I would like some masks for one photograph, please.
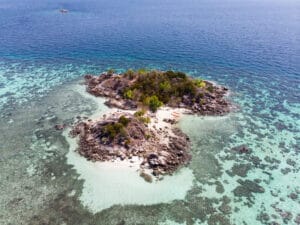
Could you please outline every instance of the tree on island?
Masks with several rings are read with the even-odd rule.
[[[147,105],[152,112],[156,112],[158,108],[162,106],[163,104],[164,103],[160,101],[156,95],[154,95],[150,97],[146,97],[144,101],[144,104]]]

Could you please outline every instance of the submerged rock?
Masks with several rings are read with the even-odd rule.
[[[249,164],[234,164],[231,170],[231,172],[233,175],[237,175],[242,177],[246,177],[246,176],[248,172],[251,168],[251,164],[247,163]]]
[[[265,192],[264,188],[259,185],[256,183],[250,180],[246,180],[244,181],[239,179],[238,182],[240,185],[236,187],[233,191],[234,195],[240,197],[242,196],[247,197],[251,197],[252,195],[252,193],[263,193]]]
[[[298,197],[299,196],[295,193],[291,193],[289,196],[292,200],[296,200]]]
[[[151,183],[152,183],[153,180],[151,175],[144,172],[141,172],[140,175],[143,179],[144,178],[145,181]]]
[[[294,221],[297,225],[300,224],[300,214],[298,214],[295,219]]]
[[[218,208],[222,213],[227,214],[231,213],[231,207],[229,205],[222,203],[224,204],[220,204],[222,205]]]
[[[241,154],[246,153],[247,154],[251,153],[251,148],[250,150],[247,146],[243,145],[239,145],[241,146],[238,146],[231,149],[236,152]]]
[[[293,167],[297,164],[296,163],[295,161],[291,159],[287,159],[286,162],[287,164]]]
[[[57,130],[61,130],[65,129],[66,125],[64,124],[58,124],[53,127]]]
[[[270,216],[266,213],[262,213],[264,212],[260,213],[257,217],[257,221],[258,220],[262,222],[265,223],[270,220]]]

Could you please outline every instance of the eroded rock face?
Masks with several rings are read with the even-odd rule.
[[[118,158],[122,160],[132,158],[133,156],[137,156],[143,159],[141,166],[142,169],[151,169],[153,174],[154,175],[169,174],[175,171],[180,166],[188,163],[191,158],[189,152],[190,143],[188,137],[176,128],[164,128],[168,130],[169,136],[163,136],[159,134],[163,131],[150,128],[146,124],[135,117],[131,114],[120,113],[116,113],[98,121],[91,121],[81,122],[75,126],[71,132],[72,136],[79,136],[79,153],[90,160],[97,161],[105,161],[114,160]],[[129,123],[121,126],[119,120],[121,116],[126,117]],[[118,131],[108,131],[114,126],[120,126],[122,127]]]

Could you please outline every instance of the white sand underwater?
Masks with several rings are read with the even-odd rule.
[[[184,199],[187,192],[192,186],[194,178],[192,170],[186,168],[182,168],[176,173],[171,176],[164,176],[163,180],[157,181],[155,180],[151,183],[149,183],[139,176],[139,167],[140,161],[136,158],[133,163],[125,160],[124,161],[106,162],[92,162],[81,156],[75,151],[77,147],[76,139],[68,137],[68,131],[65,131],[65,136],[70,145],[69,153],[67,155],[67,163],[74,166],[84,183],[82,193],[80,197],[81,203],[95,213],[117,204],[125,205],[126,204],[142,204],[144,205],[170,202],[177,199]],[[103,105],[104,99],[95,97],[86,93],[82,86],[76,90],[83,95],[96,102],[98,107],[95,113],[91,116],[88,117],[94,119],[101,117],[104,113],[114,111],[109,109]],[[158,126],[166,125],[166,123],[158,120],[156,124]],[[160,113],[168,115],[173,112],[169,109],[166,109],[166,113],[162,112]]]
[[[131,163],[128,161],[102,162],[92,162],[87,160],[74,151],[77,145],[75,139],[67,138],[67,139],[70,144],[70,150],[67,156],[67,162],[75,167],[80,176],[80,179],[84,179],[84,183],[82,193],[80,197],[81,203],[95,213],[117,204],[125,205],[123,204],[154,204],[164,202],[169,202],[176,199],[184,199],[187,192],[191,187],[193,182],[193,174],[191,170],[187,168],[183,168],[177,173],[172,176],[165,176],[163,180],[149,183],[139,176],[139,162]]]

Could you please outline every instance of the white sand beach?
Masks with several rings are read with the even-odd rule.
[[[67,129],[64,134],[70,146],[69,152],[67,155],[67,160],[68,164],[73,165],[80,176],[84,181],[83,189],[80,197],[81,203],[95,213],[114,205],[137,204],[153,204],[170,202],[179,199],[184,199],[187,192],[192,186],[194,178],[192,170],[186,168],[182,168],[177,172],[171,176],[166,176],[161,180],[155,180],[151,183],[146,182],[140,175],[140,164],[142,159],[134,157],[130,160],[118,160],[107,162],[92,162],[81,156],[76,152],[77,144],[75,138],[69,138]],[[162,120],[167,119],[172,119],[179,120],[183,110],[177,110],[166,107],[161,107],[153,119],[153,113],[149,127],[156,126],[157,129],[166,127],[170,128],[171,124]],[[77,92],[97,103],[97,109],[93,115],[88,117],[96,120],[103,117],[104,113],[124,112],[133,114],[134,111],[111,109],[104,105],[104,98],[98,98],[86,93],[83,86],[78,86]]]

